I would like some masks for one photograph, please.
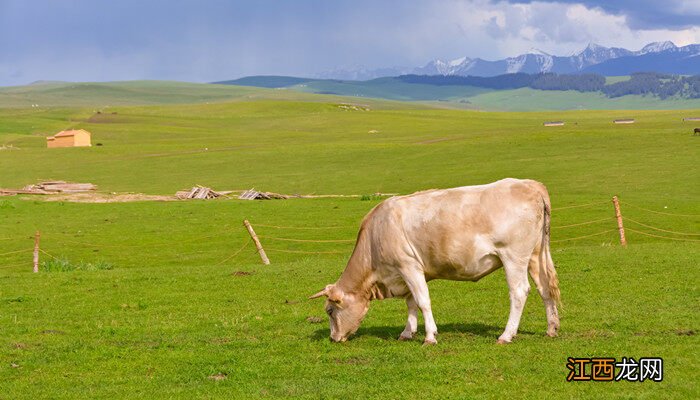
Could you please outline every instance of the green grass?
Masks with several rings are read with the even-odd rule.
[[[110,113],[114,107],[128,106],[187,104],[203,104],[239,101],[285,101],[354,103],[367,104],[380,108],[424,108],[473,109],[505,111],[570,110],[588,109],[593,110],[637,110],[686,109],[700,108],[700,99],[661,99],[651,96],[626,96],[610,99],[599,93],[581,93],[573,91],[543,91],[526,88],[513,90],[495,90],[466,86],[442,86],[404,83],[394,78],[382,78],[366,81],[310,80],[301,78],[281,77],[249,77],[239,80],[242,85],[257,85],[262,87],[158,81],[138,81],[87,83],[47,82],[15,87],[0,87],[0,108],[26,108],[38,104],[38,110],[46,113],[57,107],[84,107]],[[610,77],[608,83],[618,82],[628,77]],[[413,102],[418,104],[397,104],[396,101]],[[286,84],[290,86],[277,87]]]
[[[411,101],[458,101],[463,100],[467,101],[469,97],[482,93],[488,93],[489,89],[467,86],[443,86],[405,83],[393,78],[380,78],[368,81],[346,81],[324,80],[311,81],[293,86],[292,89],[304,92],[332,94],[348,96],[378,98],[384,98],[392,100]]]
[[[76,263],[69,260],[66,258],[62,257],[60,258],[50,258],[46,261],[43,261],[40,266],[40,271],[49,272],[89,271],[110,270],[114,268],[112,264],[103,260],[98,260],[94,262],[90,262],[80,261]]]
[[[41,82],[24,86],[0,87],[0,108],[26,108],[35,105],[40,110],[46,112],[49,107],[87,107],[93,110],[111,111],[110,107],[118,106],[143,105],[213,103],[236,101],[250,101],[274,99],[281,100],[298,100],[311,102],[322,101],[342,101],[347,98],[336,96],[322,97],[289,90],[281,90],[244,86],[192,83],[169,81],[124,81],[120,82]]]
[[[600,93],[589,92],[585,93],[574,91],[546,91],[525,88],[513,90],[494,91],[474,96],[468,99],[473,107],[491,110],[516,111],[561,110],[658,110],[687,109],[700,108],[700,99],[668,99],[662,100],[658,97],[631,95],[611,99]]]
[[[0,257],[0,398],[417,398],[541,398],[551,392],[562,398],[696,398],[699,390],[695,376],[699,304],[698,243],[650,237],[628,230],[628,248],[618,246],[609,197],[621,196],[624,217],[673,232],[700,233],[697,139],[682,118],[698,111],[582,111],[523,113],[494,113],[433,109],[400,103],[371,102],[371,111],[345,111],[335,98],[323,96],[312,101],[259,99],[216,104],[116,107],[92,120],[94,108],[0,109],[0,142],[21,148],[0,152],[0,187],[17,187],[48,178],[97,183],[103,192],[124,191],[169,194],[197,183],[220,189],[255,188],[285,193],[330,193],[366,195],[358,198],[302,199],[249,202],[235,200],[101,204],[46,202],[36,198],[0,199],[0,254],[22,251]],[[419,340],[407,343],[395,340],[405,324],[405,305],[397,299],[374,303],[357,336],[345,344],[331,344],[321,302],[305,298],[339,277],[353,244],[347,243],[285,242],[274,238],[317,240],[354,238],[360,220],[379,200],[370,193],[408,193],[420,189],[482,183],[508,176],[535,178],[548,184],[553,202],[553,256],[558,267],[564,304],[560,338],[545,338],[546,324],[542,302],[533,290],[516,341],[507,347],[494,344],[508,316],[508,294],[502,270],[474,283],[435,281],[430,284],[433,309],[440,333],[436,347],[421,347]],[[566,357],[664,357],[664,383],[566,383]],[[68,126],[87,128],[103,146],[84,149],[45,149],[43,136]],[[32,240],[35,230],[41,230],[41,260],[63,259],[74,265],[106,263],[114,268],[31,274]],[[241,220],[251,220],[273,263],[262,267],[251,244],[231,258],[248,241]],[[652,230],[627,221],[627,228],[677,239],[699,238]],[[338,228],[314,230],[279,229],[262,225]],[[635,125],[615,126],[612,118],[636,118]],[[542,121],[564,119],[564,127],[544,128]],[[574,241],[564,240],[610,229],[614,231]],[[562,227],[607,217],[609,221],[566,228]],[[326,254],[287,253],[283,251],[338,252]],[[322,317],[322,324],[308,323],[307,317]],[[591,203],[588,207],[562,208]]]

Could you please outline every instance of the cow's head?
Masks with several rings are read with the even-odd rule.
[[[329,317],[330,323],[330,340],[333,342],[342,342],[347,340],[349,336],[355,333],[359,327],[361,322],[368,311],[369,301],[350,293],[346,293],[334,284],[329,284],[322,290],[310,297],[310,299],[326,296],[327,300],[325,306],[325,310]]]

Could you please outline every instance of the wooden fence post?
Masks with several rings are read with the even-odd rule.
[[[34,274],[39,272],[39,252],[40,236],[40,232],[36,231],[35,235],[35,239],[33,255],[33,270]]]
[[[619,229],[620,242],[623,247],[627,245],[623,224],[618,197],[614,196],[612,199],[614,205],[616,220],[617,218],[618,231]]]
[[[248,220],[244,220],[243,222],[249,233],[256,247],[262,261],[264,265],[269,265],[270,261],[265,252],[256,234]]]

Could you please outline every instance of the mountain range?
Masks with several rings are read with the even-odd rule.
[[[680,47],[669,41],[651,43],[636,51],[613,47],[609,48],[592,43],[581,51],[570,56],[555,56],[536,49],[521,55],[493,61],[476,58],[463,57],[452,60],[434,60],[421,67],[409,68],[396,67],[392,68],[370,69],[365,68],[337,69],[318,74],[317,77],[327,79],[358,80],[366,80],[384,77],[410,74],[421,75],[494,76],[512,73],[538,73],[551,72],[560,74],[595,73],[606,76],[629,75],[636,72],[651,72],[692,75],[700,74],[700,44],[693,44]]]

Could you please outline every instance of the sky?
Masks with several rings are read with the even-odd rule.
[[[329,70],[338,69],[421,66],[434,59],[454,59],[464,56],[493,60],[524,53],[533,48],[557,55],[569,55],[592,43],[638,50],[649,42],[669,40],[680,46],[700,42],[700,0],[540,1],[514,0],[362,0],[344,1],[322,0],[168,0],[0,0],[0,86],[19,85],[39,80],[100,81],[150,79],[204,82],[233,79],[250,75],[287,75],[311,77]]]

